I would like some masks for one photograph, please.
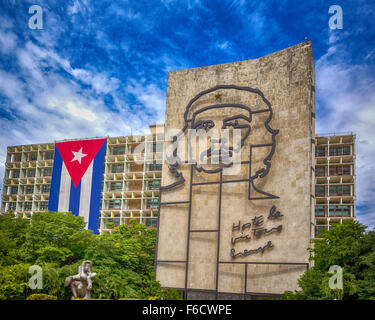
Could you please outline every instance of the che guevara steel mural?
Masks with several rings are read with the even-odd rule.
[[[249,166],[248,189],[248,200],[255,200],[277,199],[279,197],[257,187],[255,182],[265,177],[271,171],[271,161],[276,149],[276,136],[280,130],[271,128],[270,123],[273,115],[273,111],[270,103],[259,89],[248,87],[232,85],[219,85],[201,92],[191,99],[186,108],[184,115],[184,126],[179,133],[172,137],[172,141],[177,145],[173,152],[173,157],[167,156],[170,173],[174,175],[176,181],[168,185],[160,187],[162,191],[174,188],[186,182],[185,178],[179,170],[180,164],[189,163],[198,172],[203,172],[209,174],[213,174],[222,173],[224,169],[234,165],[231,159],[245,146],[246,142],[252,131],[252,121],[255,114],[264,113],[268,115],[263,125],[271,136],[271,143],[255,144],[250,144],[250,148],[249,161],[241,163]],[[215,157],[221,160],[227,160],[221,162],[222,165],[212,169],[207,168],[190,158],[188,162],[180,159],[177,151],[178,139],[185,134],[188,134],[188,129],[199,130],[209,130],[215,127],[215,122],[208,117],[203,116],[208,111],[224,109],[229,108],[240,111],[223,119],[220,124],[220,129],[225,129],[229,128],[237,129],[241,129],[243,133],[237,145],[233,146],[228,146],[222,138],[217,139],[214,144],[220,148],[214,148],[213,144],[206,150],[199,155],[201,159],[203,155],[207,158],[211,158]],[[212,104],[192,111],[192,105],[209,94],[219,90],[227,90],[229,89],[258,95],[267,107],[260,110],[254,110],[249,106],[243,104],[237,103]],[[241,232],[237,237],[232,237],[232,247],[237,241],[251,240],[251,234],[242,235],[245,230],[251,231],[253,237],[258,238],[274,232],[281,232],[282,225],[275,226],[268,229],[264,226],[264,220],[262,215],[259,220],[255,219],[252,223],[249,222],[245,224],[245,228],[237,229],[233,227],[232,233]],[[252,174],[251,169],[253,155],[257,149],[262,147],[270,147],[270,150],[263,160],[264,167]],[[239,257],[261,252],[262,253],[267,249],[273,248],[273,244],[269,241],[265,246],[236,253],[234,248],[232,248],[230,254],[233,259]],[[276,219],[271,213],[277,208],[273,206],[270,210],[270,214],[266,220]],[[218,183],[235,183],[239,181],[226,180]],[[253,196],[251,191],[255,191],[259,196]],[[278,212],[277,219],[280,219],[283,215]],[[191,144],[191,139],[188,139],[188,143]]]

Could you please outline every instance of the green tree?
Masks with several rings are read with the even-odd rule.
[[[356,284],[358,289],[357,294],[359,299],[370,300],[375,300],[375,231],[371,231],[365,235],[364,239],[361,243],[360,248],[360,256],[358,257],[358,261],[353,268],[357,275],[356,280]]]
[[[12,214],[0,216],[0,262],[0,299],[25,299],[28,295],[33,294],[33,299],[42,298],[46,295],[52,295],[61,299],[71,299],[72,293],[65,286],[65,278],[77,273],[79,267],[84,260],[91,260],[93,264],[93,272],[97,272],[97,277],[93,281],[92,297],[107,299],[150,299],[180,299],[177,290],[163,290],[159,282],[155,280],[153,272],[154,254],[156,239],[155,229],[149,229],[135,220],[131,220],[128,225],[122,225],[112,229],[110,234],[93,235],[90,230],[85,230],[85,223],[82,217],[75,216],[70,213],[50,212],[34,213],[30,221],[16,217]],[[28,268],[35,264],[41,266],[43,273],[43,289],[30,290],[28,283],[31,276],[28,272]]]
[[[0,300],[11,299],[25,299],[29,291],[29,276],[28,272],[30,265],[26,264],[14,264],[16,265],[6,266],[0,267]]]
[[[283,299],[307,299],[311,300],[332,299],[375,299],[375,231],[366,232],[366,227],[356,221],[350,220],[345,221],[341,224],[337,224],[330,230],[322,231],[318,239],[314,239],[312,248],[309,249],[312,255],[311,259],[314,263],[313,267],[305,272],[301,277],[298,282],[301,289],[294,292],[288,291],[283,294]],[[341,266],[343,273],[343,289],[331,289],[329,286],[329,279],[333,276],[329,272],[329,268],[334,265]]]
[[[93,285],[93,297],[112,299],[127,298],[137,298],[146,299],[151,296],[161,299],[170,298],[179,299],[178,293],[166,291],[162,289],[159,282],[155,281],[153,271],[155,243],[156,243],[156,233],[155,229],[148,229],[142,224],[138,223],[135,219],[131,219],[128,225],[121,225],[113,229],[111,233],[106,233],[96,237],[95,241],[90,244],[86,251],[85,259],[93,261],[93,269],[99,274]]]
[[[6,266],[15,264],[20,262],[21,258],[19,249],[21,245],[25,242],[26,233],[29,226],[29,221],[20,217],[16,216],[11,212],[0,215],[0,266]]]
[[[27,230],[25,241],[21,248],[21,253],[24,261],[36,264],[40,264],[48,262],[52,263],[56,263],[60,266],[82,259],[86,248],[94,237],[91,230],[85,230],[85,223],[82,217],[75,216],[70,213],[50,212],[38,212],[33,214],[30,226]]]

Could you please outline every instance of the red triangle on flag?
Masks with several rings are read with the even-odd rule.
[[[103,144],[106,139],[102,139],[68,141],[64,142],[56,143],[56,146],[59,151],[63,161],[75,187],[78,185],[91,163]]]

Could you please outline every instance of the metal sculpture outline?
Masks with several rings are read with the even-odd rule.
[[[236,129],[248,128],[246,134],[241,139],[239,149],[243,147],[247,138],[251,132],[251,126],[242,125],[237,122],[239,118],[243,119],[251,123],[253,114],[265,112],[270,112],[264,123],[265,128],[272,134],[272,143],[262,144],[250,145],[249,166],[249,173],[248,200],[278,199],[279,197],[260,189],[256,187],[254,182],[256,179],[265,177],[269,172],[271,168],[271,160],[275,152],[276,146],[276,136],[280,130],[270,128],[270,122],[273,116],[273,112],[271,104],[265,97],[262,91],[251,87],[232,85],[217,85],[215,87],[202,91],[189,101],[184,113],[184,127],[172,139],[173,143],[177,142],[179,137],[185,133],[190,123],[192,129],[204,129],[213,127],[213,120],[199,121],[195,121],[198,114],[211,109],[217,109],[229,107],[239,108],[249,112],[249,117],[242,115],[237,115],[229,117],[223,119],[223,123],[222,130],[230,126]],[[232,103],[210,105],[199,109],[194,112],[189,119],[189,113],[192,106],[199,98],[207,94],[222,89],[232,89],[251,92],[259,95],[268,108],[254,111],[249,107],[242,104],[230,104]],[[160,187],[161,190],[168,190],[184,183],[185,179],[182,173],[178,171],[179,163],[188,163],[182,161],[178,156],[176,147],[173,152],[173,157],[178,160],[173,161],[172,157],[167,157],[169,164],[169,171],[179,180],[169,185]],[[260,147],[271,147],[270,153],[262,160],[265,167],[257,171],[253,175],[251,174],[252,154],[254,148]],[[222,172],[224,168],[232,166],[233,162],[212,170],[210,170],[199,167],[194,162],[192,165],[196,171],[210,174]],[[251,191],[252,189],[264,196],[259,197],[251,197]],[[235,151],[233,147],[229,147],[229,154],[232,155]],[[233,182],[231,180],[222,182]],[[208,156],[213,155],[209,153]]]
[[[155,261],[154,268],[155,274],[158,263],[180,263],[185,265],[185,284],[182,289],[186,300],[189,291],[193,291],[211,292],[215,293],[217,300],[219,292],[219,265],[224,264],[235,264],[244,266],[244,285],[243,298],[245,299],[248,294],[262,294],[247,291],[247,277],[249,265],[292,265],[303,266],[309,269],[309,263],[289,262],[280,262],[222,261],[219,256],[220,248],[221,218],[222,187],[223,183],[240,182],[249,182],[248,197],[249,200],[279,199],[279,197],[258,189],[254,184],[255,179],[264,177],[269,173],[271,166],[271,160],[275,152],[276,144],[276,136],[279,131],[271,128],[269,124],[273,115],[273,111],[270,103],[259,89],[248,87],[232,85],[219,85],[201,92],[191,99],[186,108],[184,115],[185,124],[182,130],[176,135],[172,137],[173,144],[178,142],[178,137],[184,134],[190,122],[195,129],[199,126],[205,129],[213,125],[213,120],[199,121],[195,122],[195,115],[200,112],[210,109],[232,106],[241,108],[249,111],[249,117],[241,116],[234,116],[223,119],[223,128],[230,125],[234,128],[244,128],[236,121],[239,117],[251,123],[253,113],[269,112],[269,115],[264,124],[266,128],[272,135],[272,143],[264,144],[250,145],[250,156],[249,161],[240,161],[249,164],[249,175],[248,179],[234,180],[223,180],[223,167],[211,171],[203,168],[198,168],[196,164],[190,165],[190,176],[189,201],[161,202],[163,191],[172,189],[184,183],[185,179],[182,173],[178,169],[180,163],[190,163],[188,162],[183,162],[178,157],[176,148],[173,152],[173,157],[180,160],[171,161],[171,157],[166,156],[169,163],[169,170],[178,180],[169,185],[160,187],[159,197],[158,218],[160,220],[160,207],[165,206],[183,204],[188,204],[188,224],[186,256],[185,260],[164,260],[158,259],[159,231],[159,222],[157,228],[157,241],[155,251]],[[210,232],[217,233],[216,284],[214,290],[188,288],[188,281],[189,268],[190,234],[193,232]],[[191,230],[192,192],[193,186],[204,185],[207,184],[218,184],[219,188],[218,226],[215,230]],[[258,94],[269,108],[256,111],[252,111],[249,107],[241,104],[218,104],[204,107],[195,112],[192,118],[188,119],[189,111],[195,101],[204,95],[220,89],[236,89]],[[254,148],[260,147],[271,147],[271,150],[263,161],[265,167],[251,175],[252,152]],[[219,181],[201,182],[193,182],[193,169],[199,172],[203,171],[207,173],[219,173],[220,177]],[[254,250],[249,250],[243,253],[244,256],[274,248],[270,240],[265,246]],[[280,219],[283,215],[273,206],[270,211],[269,219]],[[265,196],[263,197],[251,197],[251,188]],[[251,128],[241,141],[240,148],[242,148],[246,139],[251,132]],[[282,226],[277,229],[270,229],[269,232],[277,231],[281,231]]]

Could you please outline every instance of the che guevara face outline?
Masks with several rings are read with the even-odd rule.
[[[190,100],[185,110],[184,117],[184,126],[177,135],[172,137],[174,142],[176,142],[180,136],[185,134],[186,130],[190,127],[191,129],[208,128],[213,125],[213,121],[209,119],[203,121],[201,120],[196,120],[197,115],[207,110],[225,108],[225,107],[238,108],[245,110],[249,113],[248,117],[242,114],[239,114],[223,119],[222,124],[222,129],[225,129],[230,126],[237,129],[247,129],[243,137],[241,135],[240,145],[237,149],[227,149],[231,152],[238,152],[244,145],[245,141],[249,136],[251,132],[251,123],[253,115],[257,113],[268,112],[268,116],[263,125],[272,136],[271,150],[263,161],[266,167],[259,171],[251,179],[261,178],[268,174],[271,164],[271,160],[275,151],[276,143],[275,137],[279,131],[271,128],[270,125],[270,121],[272,120],[273,112],[270,102],[265,97],[263,93],[258,89],[243,86],[231,85],[219,85],[203,91]],[[264,109],[252,111],[250,107],[242,104],[219,104],[207,106],[194,111],[190,119],[189,117],[189,113],[192,106],[198,99],[205,95],[218,90],[228,90],[231,89],[257,94],[262,100],[267,107]],[[167,186],[162,186],[161,189],[169,189],[186,182],[181,172],[178,171],[178,167],[182,161],[178,157],[176,149],[172,154],[180,160],[173,163],[169,162],[169,171],[179,180]],[[200,167],[193,163],[194,168],[198,171],[203,171],[207,173],[216,173],[221,171],[225,168],[230,166],[234,163],[231,162],[218,168],[211,170]],[[239,124],[238,119],[244,120],[250,124]]]
[[[250,108],[241,104],[219,104],[207,106],[195,111],[192,116],[190,128],[198,131],[201,130],[206,130],[215,129],[215,123],[213,120],[209,119],[202,120],[196,118],[209,110],[215,109],[230,108],[240,109],[242,113],[239,113],[233,116],[225,118],[221,121],[221,128],[216,128],[217,129],[226,129],[230,128],[237,129],[241,129],[245,134],[241,134],[241,138],[235,146],[228,146],[229,141],[225,137],[221,137],[218,139],[211,139],[209,148],[198,155],[202,163],[203,157],[208,158],[213,157],[217,160],[223,160],[224,156],[226,161],[221,161],[222,166],[214,169],[207,169],[202,166],[198,166],[197,161],[193,164],[196,170],[200,172],[203,171],[207,173],[215,173],[219,172],[224,168],[231,166],[234,163],[229,160],[232,156],[240,151],[251,132],[251,126],[252,114]],[[191,149],[191,140],[189,136],[188,142]],[[218,145],[220,149],[215,149],[213,145]],[[243,113],[248,114],[248,116],[244,115]]]

